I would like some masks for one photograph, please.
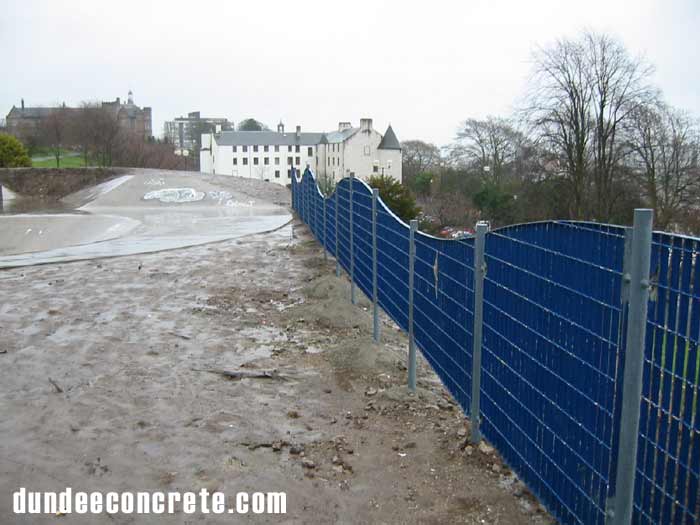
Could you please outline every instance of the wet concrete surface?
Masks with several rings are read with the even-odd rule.
[[[228,177],[207,176],[191,172],[172,172],[160,170],[131,170],[125,174],[49,203],[13,194],[5,189],[4,212],[0,216],[0,268],[146,253],[220,241],[278,228],[291,219],[287,208],[269,201],[288,201],[288,190],[265,182]]]

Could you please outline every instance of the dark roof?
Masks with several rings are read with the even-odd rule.
[[[315,145],[320,143],[323,133],[301,133],[298,140],[295,132],[286,133],[282,133],[271,131],[224,131],[214,137],[218,145],[243,145],[247,146],[258,145]]]
[[[319,139],[319,144],[328,144],[328,140],[326,135],[324,132],[321,136],[320,141]]]
[[[401,150],[401,145],[394,132],[390,124],[389,125],[377,149],[392,150]]]
[[[54,111],[62,108],[38,107],[27,107],[23,108],[19,107],[13,107],[9,113],[7,117],[26,118],[45,118]]]

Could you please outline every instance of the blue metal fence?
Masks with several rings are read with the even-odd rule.
[[[625,348],[628,228],[571,221],[550,221],[501,228],[486,234],[480,407],[481,431],[556,518],[565,523],[605,523],[615,491],[615,467],[618,456],[621,387]],[[697,523],[700,519],[700,419],[698,415],[698,392],[700,381],[700,239],[657,233],[653,239],[647,330],[633,517],[635,523]],[[343,178],[328,199],[321,194],[311,171],[292,177],[293,207],[320,242],[369,298],[373,293],[372,220],[376,220],[378,304],[404,331],[409,329],[409,227],[379,200],[375,219],[372,215],[372,191],[361,179]],[[465,413],[470,416],[474,311],[474,239],[452,241],[417,233],[414,245],[413,327],[416,344]]]

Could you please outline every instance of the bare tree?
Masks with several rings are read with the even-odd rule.
[[[625,127],[626,142],[629,153],[628,161],[636,177],[640,180],[644,196],[655,213],[655,222],[658,227],[665,229],[674,225],[684,211],[694,204],[700,185],[698,178],[698,166],[700,151],[700,134],[697,124],[685,114],[664,104],[660,104],[639,107],[634,110]]]
[[[457,192],[446,193],[448,194],[430,196],[421,199],[420,204],[425,214],[435,218],[438,222],[440,226],[472,226],[479,218],[479,212],[471,201],[464,194]]]
[[[576,40],[560,40],[551,47],[539,50],[534,57],[534,73],[525,109],[526,116],[544,145],[560,160],[572,192],[572,216],[580,219],[592,214],[599,220],[608,220],[617,197],[613,190],[615,178],[621,176],[620,165],[623,155],[620,127],[636,108],[650,102],[656,91],[647,83],[653,69],[641,59],[631,57],[621,43],[607,35],[588,32]]]
[[[595,215],[598,220],[609,220],[616,198],[613,186],[624,152],[624,141],[620,139],[620,126],[638,108],[650,103],[655,99],[656,91],[648,82],[654,69],[641,59],[631,57],[621,43],[607,35],[588,32],[584,36],[588,78],[593,97],[592,114],[594,121],[593,150],[593,180],[595,191]]]
[[[412,179],[418,174],[433,170],[439,169],[442,165],[442,161],[440,149],[436,145],[419,140],[410,140],[402,142],[402,172],[403,176],[407,181]]]
[[[46,146],[50,148],[56,161],[56,168],[59,168],[62,155],[62,149],[69,141],[69,116],[65,107],[59,107],[49,113],[47,117],[41,122],[39,134],[41,142]]]
[[[485,120],[466,119],[457,135],[457,139],[450,152],[453,162],[478,169],[481,173],[485,172],[484,168],[488,167],[489,178],[497,184],[503,181],[510,167],[516,160],[520,153],[524,140],[523,134],[516,130],[510,121],[502,118],[489,117]]]
[[[588,180],[587,175],[590,162],[590,152],[589,143],[593,124],[590,113],[590,107],[592,100],[592,89],[587,80],[587,68],[581,43],[564,40],[560,40],[548,48],[539,50],[534,57],[535,66],[526,108],[526,116],[544,146],[560,159],[571,188],[572,206],[570,213],[573,218],[584,218],[584,204]]]
[[[95,123],[95,151],[102,166],[111,166],[113,161],[114,154],[121,136],[122,129],[114,112],[102,106],[96,114]]]
[[[89,164],[90,155],[96,152],[99,147],[99,129],[101,118],[100,112],[103,111],[100,104],[95,102],[83,102],[80,108],[76,111],[71,119],[71,125],[72,129],[71,134],[74,143],[80,150],[85,166]]]

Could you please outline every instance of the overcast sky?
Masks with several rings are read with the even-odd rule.
[[[298,124],[308,131],[333,130],[341,119],[358,124],[361,117],[371,117],[381,133],[391,122],[400,140],[421,139],[445,145],[454,137],[459,122],[466,118],[508,114],[524,90],[533,49],[587,28],[611,33],[621,39],[633,54],[643,54],[657,67],[655,81],[663,90],[668,102],[700,115],[700,0],[588,0],[581,2],[558,0],[492,0],[400,2],[364,1],[186,1],[5,0],[0,15],[0,114],[4,115],[24,97],[26,105],[49,105],[60,100],[75,106],[85,100],[124,98],[132,88],[136,103],[153,107],[154,133],[162,134],[163,121],[198,109],[206,116],[228,117],[236,122],[251,116],[273,127],[281,118],[289,129]]]

